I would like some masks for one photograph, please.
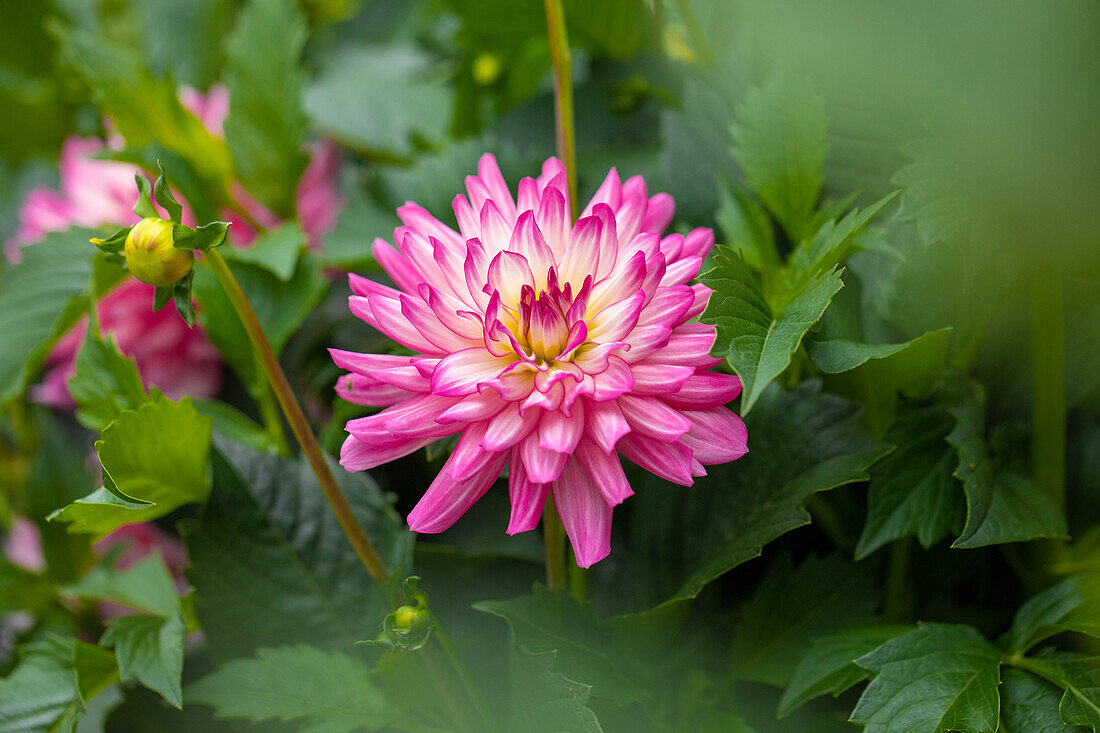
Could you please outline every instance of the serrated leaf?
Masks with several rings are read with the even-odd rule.
[[[871,218],[897,195],[893,193],[884,197],[862,211],[854,208],[838,220],[834,218],[828,218],[813,236],[802,241],[791,254],[787,269],[797,278],[814,274],[842,262],[857,249],[856,244],[857,238],[864,230]]]
[[[759,203],[755,200],[738,184],[732,182],[727,185],[719,185],[719,208],[715,216],[716,220],[724,235],[727,246],[741,253],[746,263],[758,271],[764,271],[766,266],[778,266],[778,257],[775,247],[775,236],[772,223],[767,213]]]
[[[934,406],[912,410],[896,422],[886,434],[884,441],[898,447],[871,468],[867,518],[855,551],[855,559],[861,560],[891,540],[915,534],[923,547],[927,548],[945,536],[963,514],[963,498],[960,484],[952,475],[955,462],[954,452],[945,440],[953,425],[951,417],[942,406]]]
[[[42,241],[20,249],[21,262],[4,264],[0,277],[0,407],[21,392],[41,365],[53,343],[72,327],[87,308],[87,293],[92,275],[92,257],[96,250],[88,243],[93,231],[82,229],[71,229],[65,232],[48,234]]]
[[[603,729],[592,710],[586,706],[591,689],[589,685],[573,681],[554,670],[555,662],[554,653],[530,654],[514,652],[511,660],[509,678],[511,697],[507,730],[522,730],[534,733],[602,733]]]
[[[1007,668],[1002,672],[1003,680],[1001,696],[1002,704],[1000,733],[1085,733],[1087,729],[1079,726],[1068,727],[1063,723],[1059,714],[1059,705],[1061,693],[1058,687],[1020,670]]]
[[[1066,579],[1025,602],[1016,613],[1010,633],[1010,645],[1013,652],[1021,654],[1046,638],[1065,631],[1073,631],[1100,638],[1100,580],[1091,576],[1080,576]]]
[[[803,336],[822,315],[832,298],[841,289],[840,271],[835,269],[821,273],[809,279],[800,289],[786,293],[782,301],[773,309],[762,294],[757,279],[741,256],[725,247],[718,247],[714,268],[699,276],[699,281],[715,290],[701,321],[716,325],[718,334],[713,353],[726,358],[744,383],[740,413],[747,414],[768,384],[786,369]]]
[[[1045,678],[1064,689],[1064,693],[1059,704],[1059,712],[1062,722],[1067,725],[1085,726],[1095,731],[1100,730],[1100,657],[1083,657],[1070,659],[1043,659],[1029,658],[1023,661],[1026,669]]]
[[[709,476],[692,489],[678,488],[651,476],[646,478],[644,486],[629,503],[631,514],[631,544],[652,588],[654,601],[669,601],[694,597],[705,584],[760,553],[764,545],[811,520],[803,504],[813,494],[867,478],[867,468],[891,449],[871,439],[858,424],[859,406],[821,392],[820,383],[810,381],[789,392],[773,387],[765,392],[756,410],[746,419],[751,451],[735,463],[707,468]]]
[[[138,682],[161,695],[164,699],[177,708],[181,708],[183,702],[181,684],[184,655],[183,645],[187,630],[182,618],[177,614],[173,616],[137,615],[119,617],[111,620],[100,642],[104,646],[114,648],[123,682]]]
[[[313,733],[349,733],[356,730],[376,730],[388,725],[399,717],[372,682],[369,670],[363,662],[344,653],[325,651],[302,644],[260,649],[254,658],[232,660],[186,688],[187,702],[209,705],[215,709],[215,717],[220,719],[241,718],[257,722],[273,719],[302,722],[301,730]]]
[[[230,97],[230,109],[224,124],[225,136],[233,155],[237,173],[245,188],[278,214],[287,215],[293,212],[295,188],[307,162],[301,148],[307,120],[301,106],[306,75],[299,61],[308,34],[305,21],[295,0],[252,0],[240,10],[233,31],[226,40],[226,84]]]
[[[114,602],[136,610],[167,617],[179,614],[179,599],[170,573],[159,555],[155,553],[135,563],[128,571],[119,571],[109,567],[101,566],[92,570],[76,582],[65,587],[65,593],[77,597]]]
[[[1065,517],[1042,490],[1026,477],[1014,473],[997,472],[985,442],[985,393],[977,382],[970,382],[970,393],[949,409],[957,424],[946,440],[957,450],[958,462],[955,474],[963,483],[967,501],[967,516],[964,528],[952,547],[971,548],[994,544],[1029,540],[1041,537],[1068,539]]]
[[[781,688],[787,685],[810,639],[840,628],[873,622],[879,601],[875,585],[874,569],[868,565],[853,565],[834,555],[824,558],[808,557],[796,570],[788,560],[771,569],[753,596],[741,606],[738,623],[734,630],[730,656],[732,677],[738,680],[767,683]]]
[[[737,110],[736,121],[731,130],[734,140],[733,155],[744,171],[747,182],[783,227],[792,241],[798,242],[810,234],[807,230],[823,184],[822,170],[827,149],[826,137],[827,121],[823,101],[807,79],[775,74],[761,87],[750,88]]]
[[[255,265],[272,273],[282,281],[289,281],[294,273],[302,251],[306,244],[306,238],[297,221],[289,221],[276,229],[263,232],[248,249],[227,249],[225,254],[226,258]]]
[[[891,640],[856,661],[874,675],[852,714],[852,722],[865,725],[866,733],[995,733],[999,726],[1000,699],[999,694],[1001,652],[971,627],[942,624],[924,624],[915,630]]]
[[[184,504],[204,502],[209,489],[208,456],[212,421],[199,415],[187,397],[177,403],[159,395],[135,410],[124,411],[104,431],[96,446],[104,476],[104,487],[51,514],[49,520],[70,522],[70,531],[94,534],[100,538],[122,525],[145,521],[163,516]]]
[[[583,680],[596,696],[614,700],[622,706],[646,697],[644,680],[639,676],[643,670],[631,666],[626,655],[616,653],[612,645],[611,629],[598,624],[591,604],[580,605],[572,596],[551,591],[537,583],[532,594],[508,600],[479,602],[473,605],[478,610],[498,616],[509,623],[513,640],[523,652],[534,654],[555,653],[557,669],[574,678]]]
[[[187,573],[197,592],[197,612],[217,659],[249,655],[259,647],[301,642],[324,648],[351,647],[357,640],[374,637],[389,609],[385,590],[376,586],[343,533],[307,463],[255,452],[216,438],[217,448],[213,455],[214,489],[198,523],[185,534],[190,566]],[[374,484],[363,474],[348,474],[330,462],[354,512],[386,564],[397,577],[408,564],[413,538]]]
[[[77,420],[91,430],[101,430],[124,410],[134,409],[149,399],[134,362],[120,353],[114,339],[106,341],[97,334],[88,332],[75,360],[75,374],[68,382],[69,393],[77,405]]]
[[[847,629],[814,639],[809,649],[799,662],[782,696],[777,712],[778,717],[783,718],[810,700],[826,694],[837,696],[868,677],[869,673],[856,664],[856,659],[873,651],[886,642],[912,630],[912,626],[867,626]]]

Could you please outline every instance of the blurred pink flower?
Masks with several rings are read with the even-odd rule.
[[[349,421],[340,461],[349,472],[367,469],[403,456],[444,436],[462,433],[453,453],[407,520],[414,532],[443,532],[480,498],[508,464],[511,507],[509,534],[534,529],[550,491],[581,566],[585,568],[609,554],[612,508],[632,494],[618,455],[665,479],[686,486],[705,474],[704,465],[731,461],[746,453],[746,428],[738,415],[723,406],[740,394],[739,378],[708,370],[721,361],[710,356],[716,329],[692,321],[702,312],[712,291],[700,284],[689,285],[715,241],[709,228],[660,237],[673,215],[674,202],[666,193],[649,197],[641,176],[621,183],[614,168],[575,224],[571,224],[564,169],[556,159],[547,160],[539,179],[523,178],[515,201],[491,155],[486,155],[453,205],[461,234],[411,202],[397,210],[404,225],[394,231],[397,247],[376,239],[373,254],[397,285],[397,290],[351,274],[351,312],[417,354],[413,356],[366,354],[331,349],[336,364],[352,373],[338,381],[338,394],[359,405],[392,406],[376,415]]]
[[[156,386],[174,399],[186,394],[200,398],[212,396],[222,384],[221,359],[199,327],[190,330],[172,307],[152,312],[153,287],[129,278],[98,301],[98,310],[102,333],[115,335],[121,351],[135,360],[146,386]],[[19,260],[18,248],[39,242],[46,233],[76,226],[99,228],[135,224],[139,218],[131,211],[138,194],[134,176],[139,170],[130,164],[95,159],[95,155],[105,148],[120,148],[124,143],[113,135],[106,145],[100,139],[69,137],[63,145],[60,164],[60,191],[40,186],[29,193],[21,209],[19,230],[4,248],[10,260]],[[314,154],[299,184],[297,195],[300,222],[312,248],[319,248],[322,236],[330,230],[343,203],[336,190],[340,159],[338,148],[330,140],[314,145]],[[73,360],[83,341],[87,321],[82,321],[60,340],[47,358],[42,382],[31,389],[32,399],[60,410],[74,408],[66,382],[74,374]],[[225,87],[215,86],[206,96],[190,88],[181,89],[181,100],[213,133],[221,135],[230,104]],[[237,182],[233,184],[233,194],[238,204],[263,226],[276,227],[281,220],[253,199]],[[233,225],[233,242],[239,245],[250,245],[256,237],[254,230],[230,211],[221,212]],[[184,221],[194,220],[184,200]]]
[[[8,532],[4,537],[0,546],[6,559],[16,566],[31,572],[39,572],[45,568],[45,559],[42,548],[39,529],[32,520],[20,517],[15,517],[12,522]]]

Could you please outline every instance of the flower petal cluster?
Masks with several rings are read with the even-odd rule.
[[[746,453],[746,427],[726,406],[742,389],[737,377],[709,370],[721,360],[710,357],[716,329],[695,321],[713,291],[691,283],[715,241],[709,228],[661,236],[673,216],[674,202],[666,193],[649,196],[641,176],[621,182],[614,168],[574,224],[570,216],[564,169],[556,159],[547,160],[539,177],[522,179],[514,198],[491,155],[485,155],[453,205],[460,231],[455,231],[412,202],[400,208],[394,246],[377,239],[372,250],[396,289],[351,274],[351,312],[417,354],[411,356],[331,351],[337,365],[351,372],[339,380],[337,392],[352,403],[389,408],[349,422],[340,462],[349,471],[368,469],[398,458],[443,437],[461,433],[454,451],[407,520],[415,532],[443,532],[485,493],[507,465],[511,511],[509,534],[535,528],[551,494],[581,566],[586,567],[609,554],[612,509],[633,493],[618,455],[663,478],[689,487],[706,466],[733,460]]]
[[[127,279],[97,302],[102,332],[115,336],[121,351],[135,360],[146,386],[156,386],[174,400],[186,394],[198,397],[211,397],[221,385],[221,358],[199,328],[190,329],[173,308],[152,312],[153,286]],[[139,223],[132,209],[138,193],[134,178],[139,169],[130,164],[95,158],[105,149],[120,149],[125,143],[115,135],[107,140],[71,136],[64,142],[60,160],[60,190],[40,186],[29,192],[20,211],[18,232],[4,247],[9,260],[18,261],[20,247],[37,244],[47,233],[75,227],[100,228]],[[320,248],[322,235],[331,230],[343,203],[336,190],[340,158],[336,144],[325,140],[314,146],[311,160],[298,185],[296,203],[298,216],[311,248]],[[71,409],[74,405],[65,383],[74,373],[73,361],[83,341],[86,323],[82,322],[56,345],[48,357],[42,383],[32,388],[32,399],[58,409]],[[225,87],[215,86],[205,95],[187,87],[180,90],[180,99],[212,133],[221,136],[230,101]],[[280,219],[253,199],[237,182],[232,187],[235,200],[253,219],[266,226],[278,226]],[[257,236],[250,226],[230,211],[221,215],[233,224],[233,243],[248,246]],[[184,223],[195,224],[185,200]]]

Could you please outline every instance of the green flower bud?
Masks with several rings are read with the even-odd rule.
[[[403,631],[407,631],[411,629],[413,625],[424,612],[412,606],[404,605],[395,610],[394,615],[394,625],[396,629]]]
[[[181,280],[192,269],[194,258],[191,251],[176,248],[173,243],[173,221],[150,217],[143,219],[131,229],[126,238],[124,249],[125,257],[129,271],[138,279],[148,284],[161,287],[169,286]]]

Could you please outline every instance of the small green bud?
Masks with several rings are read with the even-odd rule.
[[[482,86],[489,86],[495,83],[501,74],[502,66],[500,59],[496,55],[486,52],[482,52],[473,61],[471,71],[476,83]]]
[[[124,250],[128,269],[136,278],[148,284],[161,287],[172,285],[186,276],[193,266],[194,257],[191,251],[174,247],[173,239],[174,222],[158,218],[149,217],[143,219],[131,229],[126,238]]]
[[[403,605],[394,611],[394,622],[395,628],[403,631],[411,628],[414,621],[420,612],[414,607],[407,605]]]

